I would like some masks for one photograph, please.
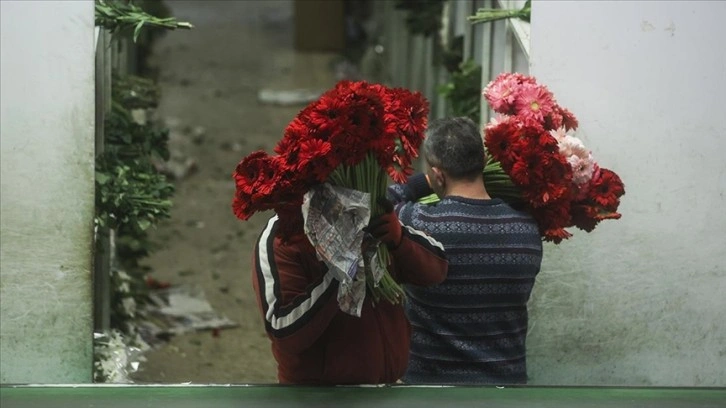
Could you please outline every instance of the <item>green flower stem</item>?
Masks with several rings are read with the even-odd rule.
[[[193,25],[187,22],[180,22],[173,18],[159,18],[149,14],[140,8],[130,3],[126,3],[115,0],[96,0],[95,7],[95,25],[109,29],[113,33],[129,28],[134,28],[133,41],[136,42],[143,26],[153,26],[173,30],[178,28],[183,29],[192,29]]]
[[[329,179],[333,184],[365,192],[370,194],[371,219],[383,214],[377,202],[380,197],[385,197],[387,185],[387,174],[381,170],[374,155],[370,152],[362,162],[354,166],[341,165],[332,173]],[[382,299],[394,304],[400,303],[404,296],[403,288],[393,279],[388,270],[391,258],[388,248],[381,243],[377,249],[379,267],[384,268],[385,272],[380,281],[376,284],[373,278],[370,265],[365,265],[366,285],[376,304]]]
[[[527,22],[530,22],[531,12],[531,0],[528,0],[525,4],[522,9],[518,10],[496,9],[488,9],[484,8],[478,9],[474,16],[469,16],[468,19],[472,24],[491,22],[511,18],[518,18]]]
[[[500,163],[490,158],[487,163],[483,173],[485,185],[490,196],[494,198],[500,198],[506,202],[512,204],[517,204],[522,203],[522,194],[520,189],[512,182],[510,178],[503,170]],[[418,203],[427,204],[434,204],[440,201],[439,197],[434,194],[418,199]]]

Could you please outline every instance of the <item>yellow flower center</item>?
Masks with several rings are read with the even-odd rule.
[[[540,107],[540,105],[535,101],[533,102],[532,102],[530,106],[533,111],[538,111]]]

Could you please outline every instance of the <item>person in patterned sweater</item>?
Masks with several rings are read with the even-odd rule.
[[[407,298],[406,313],[413,330],[408,368],[403,382],[417,384],[521,384],[527,381],[525,344],[528,325],[527,303],[541,265],[542,243],[536,222],[528,213],[515,210],[500,199],[489,197],[483,181],[483,171],[486,161],[482,138],[475,123],[468,118],[448,118],[431,122],[428,128],[423,148],[428,171],[411,176],[406,184],[395,184],[389,187],[388,198],[396,204],[395,211],[403,224],[424,232],[443,244],[449,264],[447,278],[441,284],[429,287],[406,286]],[[416,201],[435,192],[441,200],[433,205],[421,204]]]

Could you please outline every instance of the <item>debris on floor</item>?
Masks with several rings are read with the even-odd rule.
[[[352,81],[362,80],[363,78],[358,67],[353,63],[347,60],[343,59],[334,63],[333,71],[335,76],[337,80],[354,80]]]
[[[230,143],[232,142],[222,142],[224,143],[220,144],[220,149],[224,151],[242,152],[244,148],[244,144],[237,142]]]
[[[118,330],[112,330],[104,332],[94,332],[94,382],[99,383],[133,383],[129,376],[139,370],[140,363],[146,361],[143,355],[144,351],[148,350],[149,346],[139,339],[130,339]]]
[[[299,105],[308,103],[317,100],[322,95],[323,91],[321,90],[304,89],[282,90],[263,89],[258,92],[258,101],[263,104],[279,105],[284,106]]]
[[[175,157],[173,154],[169,161],[155,163],[156,169],[160,172],[173,180],[182,180],[184,179],[198,170],[197,162],[194,158],[188,157]]]
[[[186,126],[181,130],[181,122],[178,118],[169,117],[164,120],[165,125],[169,128],[169,143],[170,157],[168,161],[156,160],[154,164],[157,170],[173,180],[177,181],[182,180],[195,173],[198,169],[198,164],[197,160],[186,153],[194,148],[193,145],[199,145],[203,144],[206,138],[206,129],[202,126]]]
[[[215,311],[207,300],[202,288],[197,285],[179,285],[163,289],[153,290],[149,293],[150,303],[144,307],[144,314],[146,318],[138,325],[144,339],[151,344],[155,345],[173,336],[193,331],[206,330],[211,330],[213,334],[218,335],[221,329],[237,327],[237,323]]]
[[[197,126],[192,129],[191,130],[192,140],[194,144],[199,145],[203,144],[206,138],[206,129],[201,126]]]

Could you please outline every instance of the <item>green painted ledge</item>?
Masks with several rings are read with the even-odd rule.
[[[95,407],[104,408],[127,407],[172,407],[176,408],[199,407],[340,407],[348,408],[367,407],[383,408],[392,407],[440,408],[459,407],[513,408],[524,407],[549,408],[592,408],[596,407],[615,408],[726,408],[726,388],[638,388],[616,387],[508,387],[480,386],[476,387],[400,386],[368,387],[364,386],[336,387],[309,387],[265,385],[98,385],[35,386],[17,386],[5,385],[0,388],[0,408],[72,408]]]

